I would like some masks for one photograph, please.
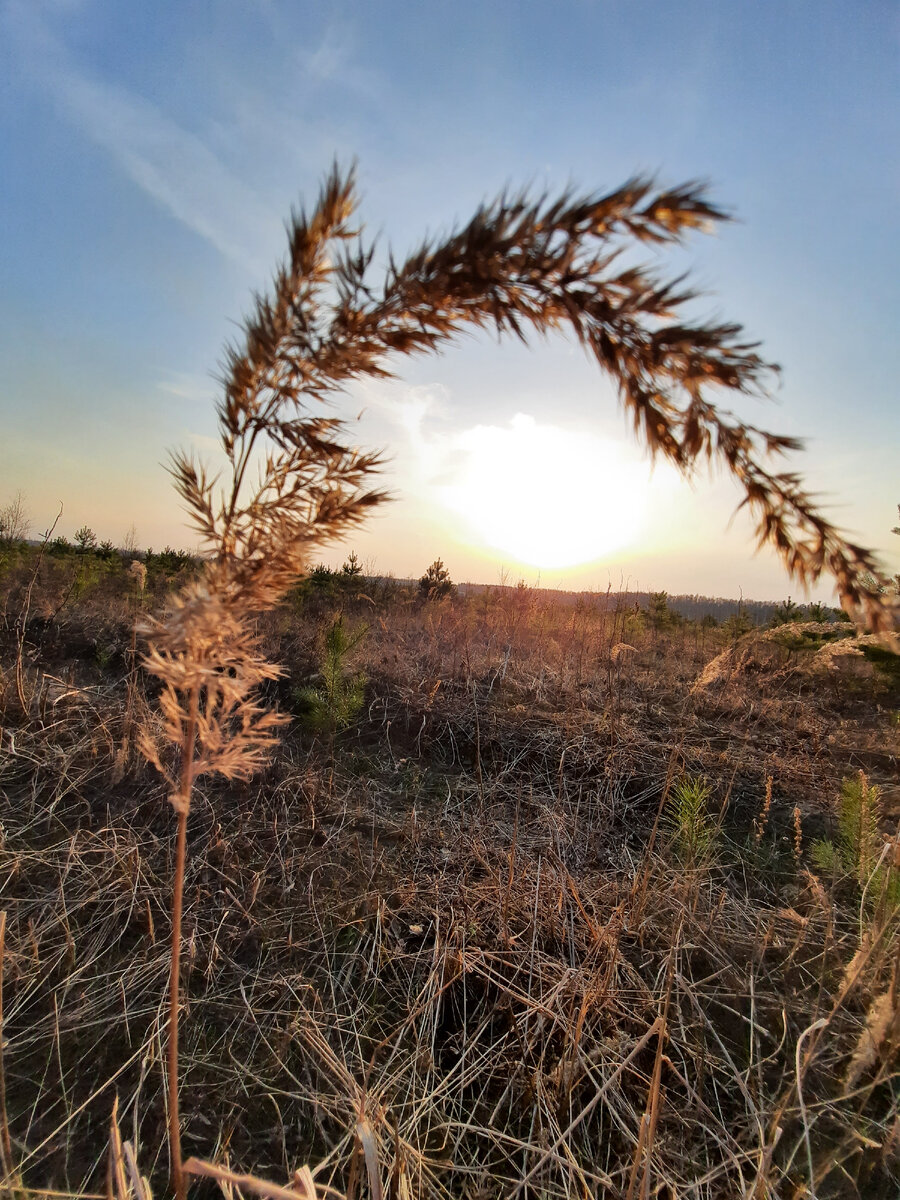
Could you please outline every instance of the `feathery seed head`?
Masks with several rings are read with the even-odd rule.
[[[249,614],[272,606],[306,564],[313,548],[342,537],[388,497],[366,486],[382,459],[347,445],[343,422],[322,412],[334,393],[356,378],[388,376],[390,356],[436,352],[456,339],[466,326],[519,337],[569,328],[615,386],[643,444],[690,474],[702,461],[721,461],[741,485],[761,543],[773,546],[796,581],[808,586],[828,570],[835,577],[845,608],[877,630],[900,623],[881,586],[877,561],[869,551],[852,544],[821,515],[796,474],[771,468],[770,456],[799,448],[796,440],[759,429],[719,410],[713,399],[722,389],[765,396],[776,371],[737,325],[692,323],[684,310],[696,293],[646,267],[618,268],[617,257],[633,243],[681,244],[691,232],[730,219],[697,182],[663,190],[643,176],[604,196],[541,198],[502,195],[441,241],[424,243],[400,264],[391,255],[381,284],[369,279],[374,250],[350,224],[357,206],[354,176],[332,168],[312,213],[294,212],[288,230],[288,256],[275,274],[270,296],[256,296],[241,342],[226,347],[217,420],[228,466],[215,478],[183,453],[173,456],[170,470],[209,559],[203,579],[188,588],[165,620],[150,627],[147,665],[164,683],[166,736],[177,742],[195,702],[202,716],[201,769],[238,774],[271,745],[276,718],[263,715],[250,699],[253,686],[277,671],[263,661],[245,625]],[[230,749],[225,730],[238,727],[243,750]]]

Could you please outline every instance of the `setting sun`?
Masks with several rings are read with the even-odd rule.
[[[518,562],[543,568],[560,568],[592,561],[632,543],[639,531],[643,510],[640,467],[622,459],[621,448],[604,439],[536,422],[532,417],[518,413],[507,427],[478,426],[460,435],[451,481],[440,488],[442,503],[465,519],[472,536],[488,547],[513,556]]]

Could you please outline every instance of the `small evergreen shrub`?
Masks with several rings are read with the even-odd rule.
[[[900,904],[900,872],[891,864],[880,863],[884,842],[879,829],[881,817],[881,801],[878,787],[869,783],[863,771],[857,777],[843,779],[838,811],[838,824],[836,840],[820,839],[813,844],[811,852],[813,861],[818,870],[833,877],[837,881],[852,881],[866,892],[868,902],[875,905],[883,894],[891,911]]]
[[[663,591],[656,593],[650,593],[648,597],[647,618],[648,623],[656,634],[668,628],[674,623],[673,619],[675,615],[669,607],[667,602],[668,596],[667,592]]]
[[[722,629],[729,638],[735,641],[755,628],[754,624],[746,607],[741,603],[737,612],[726,618],[722,625]]]
[[[673,786],[668,797],[664,814],[664,826],[668,832],[672,849],[679,861],[685,866],[698,867],[708,863],[714,852],[717,832],[707,804],[712,792],[706,779],[686,777]]]
[[[74,535],[75,545],[83,555],[95,549],[97,544],[97,538],[91,527],[83,526],[78,529]]]
[[[437,599],[455,594],[455,586],[451,579],[449,571],[439,557],[427,568],[425,574],[419,579],[419,592],[421,597],[428,600]]]
[[[892,689],[900,689],[900,656],[887,648],[875,645],[865,645],[861,647],[863,654],[867,661],[871,662],[878,676]]]
[[[311,730],[333,732],[348,726],[356,716],[364,703],[366,676],[363,672],[348,673],[346,666],[347,657],[367,633],[368,627],[364,626],[349,634],[344,626],[342,616],[332,622],[325,635],[320,669],[321,685],[298,688],[294,694],[295,712]]]

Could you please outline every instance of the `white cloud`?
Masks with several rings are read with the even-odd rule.
[[[158,390],[170,396],[204,405],[209,407],[211,399],[217,392],[216,384],[213,380],[205,376],[179,372],[169,372],[167,377],[157,384]]]
[[[302,81],[314,87],[333,84],[373,99],[383,90],[385,82],[380,73],[362,63],[357,52],[357,40],[353,25],[344,20],[333,19],[328,22],[317,44],[307,45],[306,41],[291,52],[291,60],[299,67]],[[291,12],[291,0],[286,5],[279,5],[273,0],[255,0],[259,15],[266,25],[274,41],[280,46],[289,46],[297,40],[295,25],[296,12]]]
[[[221,440],[217,437],[188,430],[185,435],[192,447],[202,453],[204,462],[209,466],[209,460],[212,460],[217,469],[228,462],[223,450]]]
[[[333,83],[371,99],[375,98],[381,91],[382,81],[376,72],[360,64],[356,55],[352,27],[332,21],[326,28],[319,44],[312,51],[298,50],[296,56],[301,68],[312,82],[326,84]]]
[[[109,152],[121,171],[171,215],[211,244],[224,255],[259,273],[265,264],[257,259],[261,228],[277,227],[277,218],[251,189],[227,169],[200,138],[176,123],[147,100],[119,86],[96,77],[79,67],[42,17],[38,5],[15,1],[2,10],[2,25],[35,81],[56,101],[64,115],[88,137]]]

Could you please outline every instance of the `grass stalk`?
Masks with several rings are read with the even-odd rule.
[[[185,1200],[186,1186],[181,1147],[178,1093],[178,1061],[180,986],[180,963],[182,932],[183,895],[186,860],[186,836],[193,777],[194,746],[196,737],[198,706],[198,690],[195,685],[191,693],[182,757],[179,794],[175,804],[177,815],[177,831],[172,900],[167,1062],[168,1117],[171,1181],[177,1200]]]
[[[22,606],[15,623],[16,648],[15,667],[15,684],[17,697],[22,714],[27,717],[30,707],[31,697],[26,695],[24,672],[24,648],[33,594],[45,551],[62,513],[62,506],[55,519],[44,535],[35,559]]]
[[[0,1148],[2,1155],[3,1179],[14,1186],[15,1176],[12,1146],[7,1113],[4,1056],[3,1007],[3,975],[5,944],[6,914],[5,910],[0,913]]]

